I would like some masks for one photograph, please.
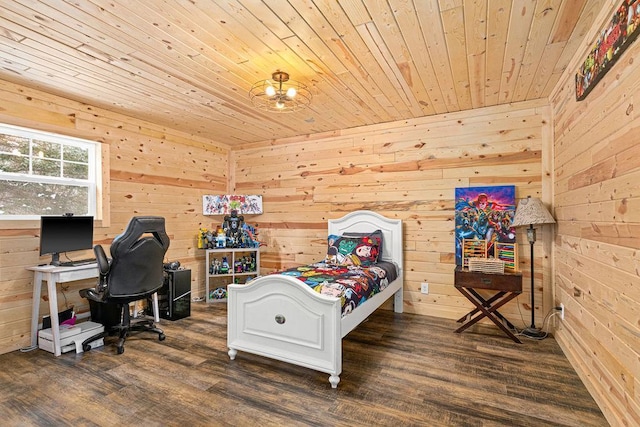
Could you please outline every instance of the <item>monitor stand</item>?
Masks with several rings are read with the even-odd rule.
[[[56,266],[60,266],[59,253],[53,253],[52,255],[52,259],[50,263],[50,265]]]

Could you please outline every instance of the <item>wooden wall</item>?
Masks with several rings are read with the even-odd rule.
[[[178,260],[187,268],[192,268],[192,288],[195,295],[204,295],[204,258],[196,246],[197,229],[203,224],[208,224],[209,218],[202,216],[202,195],[227,191],[229,150],[223,145],[212,145],[210,141],[113,113],[0,81],[0,122],[70,135],[99,141],[106,145],[104,164],[108,169],[108,204],[106,216],[110,221],[109,226],[95,228],[94,242],[107,245],[122,231],[131,217],[137,215],[160,215],[166,217],[166,227],[171,240],[166,260]],[[0,354],[20,348],[30,343],[30,325],[33,275],[24,268],[48,260],[39,258],[38,249],[39,222],[31,221],[12,226],[6,223],[0,223]],[[57,298],[63,308],[65,299],[80,312],[89,310],[87,302],[78,296],[78,289],[93,285],[92,281],[71,283]],[[45,289],[41,306],[41,312],[49,312]]]
[[[565,320],[556,334],[557,340],[612,425],[640,426],[640,136],[640,117],[634,107],[640,88],[640,43],[636,40],[586,98],[580,102],[575,101],[574,73],[601,28],[610,18],[618,1],[604,4],[597,23],[586,36],[582,49],[552,96],[555,140],[554,197],[555,213],[558,223],[555,250],[555,297],[566,306]]]
[[[322,259],[326,251],[326,223],[328,218],[336,218],[356,209],[369,209],[404,221],[405,254],[405,312],[458,319],[472,306],[453,286],[454,254],[454,188],[484,185],[515,185],[518,199],[530,195],[550,199],[551,194],[542,194],[544,188],[550,189],[550,170],[545,152],[551,147],[550,111],[546,102],[538,101],[351,129],[334,133],[251,144],[233,150],[231,157],[231,187],[239,194],[263,194],[264,214],[248,222],[258,222],[261,240],[266,244],[260,256],[264,272]],[[540,244],[536,255],[536,311],[539,320],[551,308],[550,269],[550,231],[540,230],[540,239],[548,244]],[[516,302],[510,303],[502,312],[521,328],[530,322],[529,261],[527,238],[520,232],[521,249],[525,291]],[[420,282],[430,283],[430,294],[420,294]]]

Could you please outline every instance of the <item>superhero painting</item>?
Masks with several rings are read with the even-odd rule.
[[[516,234],[514,229],[511,225],[516,210],[515,195],[515,186],[486,186],[482,187],[455,188],[455,242],[456,264],[461,266],[462,260],[462,255],[461,251],[463,239],[487,240],[488,257],[494,256],[495,242],[515,243]]]

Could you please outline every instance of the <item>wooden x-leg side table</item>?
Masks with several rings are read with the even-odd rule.
[[[516,328],[497,310],[522,293],[522,273],[486,273],[473,271],[457,266],[455,270],[454,283],[455,288],[477,307],[456,321],[464,324],[454,331],[459,334],[485,317],[492,321],[508,336],[517,343],[523,343],[511,331]],[[478,293],[477,289],[497,291],[494,295],[487,299]]]

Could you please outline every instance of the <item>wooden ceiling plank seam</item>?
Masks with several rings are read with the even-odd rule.
[[[331,73],[324,76],[340,76],[344,79],[348,80],[341,85],[343,90],[352,92],[357,96],[358,100],[350,100],[356,105],[358,105],[363,114],[368,109],[383,121],[388,121],[393,119],[389,111],[379,104],[371,94],[362,84],[360,79],[351,77],[354,75],[358,77],[359,73],[354,73],[343,64],[338,57],[339,53],[326,44],[321,35],[317,33],[303,20],[296,20],[291,24],[296,26],[291,28],[298,34],[308,36],[299,39],[304,45],[306,50],[311,53],[307,59],[310,62],[317,62],[316,66],[324,65]],[[325,26],[329,27],[328,21]]]
[[[289,20],[287,24],[295,28],[295,33],[306,37],[303,39],[297,36],[287,38],[282,41],[293,50],[294,48],[303,59],[317,68],[321,67],[326,71],[315,74],[313,90],[326,97],[327,102],[323,103],[323,108],[334,110],[334,109],[343,110],[340,114],[335,116],[340,117],[339,121],[344,121],[345,125],[349,127],[375,121],[370,118],[370,113],[366,110],[370,110],[372,104],[365,102],[355,103],[348,98],[349,90],[353,90],[354,85],[343,90],[322,91],[322,81],[330,83],[337,81],[334,67],[325,66],[323,58],[317,57],[304,40],[318,40],[317,35],[299,15],[298,18]],[[286,16],[297,15],[297,11],[291,7],[287,7],[284,12]],[[358,122],[348,118],[357,111],[361,111],[357,116],[361,118]],[[342,106],[345,101],[346,97],[348,103],[354,108],[346,108]],[[332,64],[338,64],[340,68],[346,71],[338,61],[332,61]],[[341,97],[333,99],[330,97],[333,92]],[[328,51],[330,59],[335,58],[334,54]],[[366,94],[366,91],[360,89],[359,93]],[[378,110],[375,114],[383,113],[383,110]],[[321,43],[321,47],[326,46]],[[324,79],[328,76],[329,80]]]
[[[38,66],[38,63],[34,60],[38,58],[25,49],[26,46],[9,39],[0,39],[0,61],[5,64],[3,68],[13,70],[16,74],[21,75],[20,71],[25,71],[31,68]],[[77,72],[69,68],[57,64],[52,61],[48,66],[49,71],[67,75],[70,77],[75,76]]]
[[[445,104],[447,112],[460,111],[460,106],[458,102],[450,61],[449,61],[446,41],[442,19],[437,0],[414,0],[414,7],[420,26],[420,30],[425,43],[428,56],[431,62],[436,80],[442,96],[442,101]]]
[[[47,14],[52,9],[49,5],[40,3],[36,4],[27,5],[16,2],[3,2],[2,9],[2,17],[5,22],[11,22],[25,29],[29,29],[32,34],[37,34],[41,38],[56,38],[61,43],[76,47],[79,42],[77,39],[59,31],[52,31],[58,22]],[[37,10],[33,8],[37,6]]]
[[[369,2],[367,7],[374,21],[364,24],[387,64],[393,71],[400,84],[400,88],[404,93],[411,111],[415,117],[434,114],[436,110],[418,70],[418,66],[412,56],[401,30],[394,11],[388,3],[376,2]],[[377,51],[371,48],[372,52]]]
[[[390,82],[388,78],[361,38],[357,30],[353,26],[341,7],[335,1],[327,0],[314,0],[318,11],[329,25],[333,33],[328,37],[323,37],[326,43],[343,52],[342,56],[350,65],[349,70],[362,79],[367,85],[373,85],[379,93],[384,93],[396,108],[401,107],[403,103],[398,94],[388,90]],[[304,7],[303,0],[288,0],[298,9]],[[392,119],[396,120],[403,116],[395,114]]]
[[[314,81],[314,97],[311,103],[311,109],[321,108],[332,110],[319,116],[326,116],[329,112],[329,116],[321,120],[328,120],[335,124],[339,124],[341,128],[345,128],[375,123],[381,119],[377,114],[371,114],[371,109],[365,108],[368,106],[358,104],[349,95],[350,91],[349,88],[345,89],[339,79],[329,70],[320,69]],[[295,48],[301,52],[308,52],[311,56],[313,54],[302,40],[298,40],[297,37],[292,37],[286,40],[286,44],[295,44]]]
[[[249,63],[262,65],[259,69],[263,70],[268,67],[263,74],[254,75],[253,80],[246,82],[250,85],[257,80],[262,80],[278,69],[282,68],[283,63],[287,64],[287,72],[297,80],[306,80],[312,73],[313,69],[296,52],[290,51],[285,43],[265,25],[264,20],[255,15],[235,1],[222,1],[220,2],[197,2],[195,6],[206,12],[215,7],[215,16],[221,15],[220,9],[228,15],[224,25],[228,30],[227,40],[234,46],[246,46],[252,53]],[[269,60],[269,64],[255,63],[265,57]],[[275,54],[273,59],[269,58],[273,55],[259,55],[264,52],[266,47],[267,53]],[[282,19],[276,14],[271,12],[275,18]],[[262,9],[271,11],[270,7]]]
[[[378,114],[378,110],[375,105],[367,104],[361,105],[362,99],[358,92],[355,93],[356,97],[350,96],[350,92],[357,91],[364,93],[362,88],[354,80],[353,84],[348,84],[349,74],[342,80],[329,68],[325,68],[326,66],[320,58],[316,61],[314,59],[314,52],[301,40],[296,37],[292,37],[285,40],[287,44],[301,52],[301,56],[307,54],[308,61],[313,61],[317,69],[316,76],[314,79],[314,97],[318,98],[318,94],[333,101],[332,103],[321,102],[322,108],[330,108],[339,122],[344,122],[344,127],[353,127],[355,122],[349,118],[351,115],[356,116],[360,119],[360,124],[371,124],[380,121],[386,121]],[[312,101],[312,105],[318,104],[318,101]],[[382,112],[384,118],[387,114]]]
[[[112,70],[105,70],[105,75],[109,75],[112,79],[114,74]],[[51,59],[51,61],[56,60],[58,60],[62,61],[62,59],[58,58],[57,55],[50,55],[50,52],[49,55]],[[134,71],[132,70],[127,70],[127,77],[124,78],[129,80],[131,75],[128,73],[134,73]],[[90,74],[95,76],[95,69],[91,70],[87,70]],[[165,81],[161,79],[157,80],[160,82],[164,82]],[[98,61],[98,65],[102,65],[102,62]],[[55,20],[51,20],[51,22],[58,22]],[[113,65],[116,63],[114,62],[113,62],[109,65]],[[84,65],[86,65],[86,61],[85,60]],[[72,61],[67,63],[73,63]],[[79,34],[81,33],[77,33],[75,34]],[[63,61],[67,62],[67,60]],[[60,52],[62,51],[61,49]],[[154,88],[149,88],[152,89]]]
[[[587,0],[576,0],[572,1],[562,1],[559,6],[558,16],[550,33],[548,41],[549,44],[554,44],[560,42],[566,43],[570,40],[573,31],[582,15],[582,12]]]
[[[515,88],[514,99],[519,101],[525,99],[531,88],[532,84],[536,77],[536,73],[541,62],[544,62],[543,55],[547,42],[551,37],[551,32],[559,13],[561,0],[538,0],[535,11],[523,57],[520,71]]]
[[[549,87],[549,76],[553,75],[557,63],[567,42],[556,42],[545,46],[539,64],[529,90],[525,96],[526,99],[535,98],[548,98],[549,95],[553,87]]]
[[[15,42],[20,42],[26,38],[27,37],[17,32],[15,32],[5,27],[1,26],[0,27],[0,37],[8,39]]]
[[[508,33],[503,65],[503,74],[501,79],[499,103],[505,103],[513,102],[516,83],[519,75],[525,48],[535,9],[534,0],[513,0],[513,5],[510,16]]]
[[[217,103],[217,107],[218,111],[223,110],[229,108],[229,106],[233,106],[233,102],[231,100],[227,99],[224,103]],[[237,108],[236,109],[230,108],[228,112],[230,118],[233,119],[235,115],[235,112],[241,110]],[[144,55],[148,58],[147,62],[151,61],[156,62],[155,59],[146,54]],[[159,65],[155,65],[154,63],[153,68],[158,68],[161,66]],[[294,132],[294,129],[297,129],[292,127],[291,129],[290,127],[290,132]],[[133,57],[137,57],[139,55],[135,54],[134,53]],[[243,126],[239,123],[239,127]],[[225,107],[225,102],[227,105],[227,107]],[[258,114],[262,114],[260,113],[255,113]],[[204,75],[204,71],[203,69],[203,73]]]
[[[109,91],[113,94],[120,92],[122,101],[123,102],[133,101],[130,95],[138,91],[130,89],[130,78],[119,83],[114,80],[114,74],[110,75],[103,80],[96,73],[92,73],[90,78],[83,79],[84,71],[76,69],[72,75],[69,75],[69,70],[73,69],[73,62],[66,59],[35,51],[32,54],[23,49],[29,45],[23,45],[20,51],[20,57],[31,60],[30,67],[33,73],[37,71],[44,80],[51,82],[54,80],[58,80],[62,86],[68,89],[75,87],[79,88],[75,92],[88,94],[94,92],[94,96],[99,97],[102,91]],[[56,75],[52,74],[52,69],[55,69],[55,62],[60,60],[67,66],[66,70],[61,66],[63,70],[63,74],[67,74],[69,78],[60,78]],[[97,92],[93,89],[101,81],[105,82],[103,89]],[[148,97],[153,91],[147,92],[139,92],[137,94],[142,97]],[[75,83],[85,80],[88,84],[79,86]],[[156,98],[156,99],[164,102],[164,98]],[[121,88],[122,90],[114,90],[114,88]],[[41,56],[37,56],[36,53],[41,53]],[[44,83],[43,88],[48,87]]]
[[[452,72],[454,86],[460,110],[468,110],[472,108],[468,67],[468,59],[466,54],[464,20],[464,11],[462,6],[449,8],[440,12],[445,38],[448,53],[447,57],[450,58],[450,65]],[[452,61],[453,57],[457,60]]]
[[[422,109],[412,91],[407,80],[389,51],[387,46],[381,38],[374,23],[369,23],[358,27],[357,29],[362,38],[367,45],[380,66],[388,77],[389,82],[398,94],[403,103],[404,109],[400,109],[401,114],[406,115],[403,111],[407,109],[410,111],[413,117],[419,117],[423,115]]]
[[[152,42],[154,40],[161,40],[169,54],[173,54],[175,62],[184,66],[174,68],[174,75],[181,78],[183,82],[227,103],[232,103],[237,92],[232,90],[237,84],[227,78],[219,72],[211,71],[219,67],[216,63],[201,55],[197,48],[174,36],[158,26],[152,24],[137,29],[137,31],[146,31],[147,37],[141,37],[135,38],[127,35],[126,39],[139,45],[131,44],[131,48],[138,57],[144,52],[147,57],[153,57],[148,53],[157,50]],[[128,13],[112,14],[112,19],[119,20],[127,19],[126,23],[134,28],[136,16],[146,20],[155,13],[153,9],[140,9],[141,5],[137,8],[129,9]],[[213,74],[223,81],[219,88],[226,89],[226,93],[213,89],[210,84],[206,86],[197,82],[201,81],[214,82]],[[123,26],[117,20],[108,27]],[[187,74],[185,70],[192,71],[197,74]],[[134,7],[135,3],[129,3],[128,7]],[[107,10],[106,5],[100,5]],[[158,50],[158,55],[164,53]]]
[[[340,39],[340,34],[336,34],[332,26],[318,9],[312,8],[315,27],[305,20],[295,22],[296,27],[292,28],[297,33],[309,31],[315,35],[308,38],[307,46],[315,52],[324,51],[328,53],[324,56],[319,55],[325,62],[330,61],[328,65],[339,63],[345,72],[335,74],[349,80],[348,90],[352,91],[359,98],[357,102],[363,110],[367,107],[373,110],[379,117],[386,117],[388,121],[394,119],[400,115],[395,109],[378,102],[377,94],[382,93],[378,85],[372,85],[371,79],[362,75],[362,68],[354,59],[350,52],[346,51],[344,45]]]
[[[512,3],[512,0],[489,0],[487,20],[487,36],[486,79],[485,102],[487,106],[497,105],[499,102],[500,85],[502,73],[502,67],[504,63],[504,55]]]
[[[218,109],[225,109],[224,105],[233,106],[233,102],[231,97],[222,100],[222,102],[214,102]],[[235,114],[235,111],[238,111],[238,108],[229,108],[228,113],[232,118]],[[198,88],[207,92],[211,95],[221,97],[221,95],[213,93],[207,88]],[[206,67],[203,67],[202,75],[206,77]],[[235,96],[237,93],[230,90],[230,95]],[[159,68],[157,65],[152,68]],[[207,102],[205,100],[205,105]],[[226,86],[221,86],[224,87]]]
[[[557,65],[553,72],[553,76],[557,76],[556,83],[567,67],[577,67],[578,61],[584,60],[583,56],[577,53],[583,50],[579,47],[584,43],[588,33],[593,24],[594,18],[594,13],[589,11],[599,10],[600,6],[600,0],[587,0],[582,9],[579,17],[564,48]]]
[[[473,108],[479,108],[485,106],[486,72],[487,27],[487,1],[467,0],[463,0],[465,40],[466,54],[468,59],[469,89],[470,87],[471,103]]]
[[[323,104],[323,108],[334,110],[339,104],[341,101],[336,99],[334,102],[329,102],[333,99],[327,98],[327,102]],[[308,24],[301,18],[299,19],[292,19],[287,22],[287,25],[296,25],[303,28]],[[348,126],[361,125],[366,123],[371,120],[370,118],[364,121],[351,119],[345,122]],[[345,120],[352,115],[354,110],[348,109],[343,109],[345,114],[340,116],[340,120],[338,122]],[[298,12],[291,8],[286,8],[285,12],[286,16],[294,16]],[[360,110],[364,112],[365,108],[371,104],[364,103],[360,103]],[[290,42],[287,38],[283,40],[281,40],[285,45],[290,46]],[[303,41],[297,37],[294,37],[294,43],[302,43]],[[299,54],[308,66],[309,58],[304,58]],[[310,31],[310,36],[315,36],[314,32]],[[318,60],[314,60],[316,66],[319,61]],[[316,87],[315,83],[313,88],[318,89]],[[282,4],[280,4],[280,9],[282,9]],[[316,82],[318,79],[316,76]],[[317,96],[316,101],[317,103]]]
[[[239,0],[238,3],[255,17],[279,39],[282,40],[297,35],[289,26],[289,21],[285,16],[282,9],[278,9],[277,11],[272,10],[269,6],[262,2]],[[296,19],[295,15],[292,19]]]
[[[362,0],[338,0],[339,5],[343,10],[345,14],[349,19],[354,27],[370,22],[372,19],[365,5]]]
[[[419,19],[417,15],[417,11],[408,4],[413,5],[412,0],[388,0],[404,42],[408,51],[408,56],[412,59],[413,67],[417,70],[415,74],[420,80],[425,90],[428,101],[434,114],[441,114],[449,111],[444,99],[443,93],[439,86],[438,81],[426,44]],[[421,106],[425,100],[420,100]],[[406,36],[411,34],[411,38]],[[423,105],[423,111],[426,109]]]

